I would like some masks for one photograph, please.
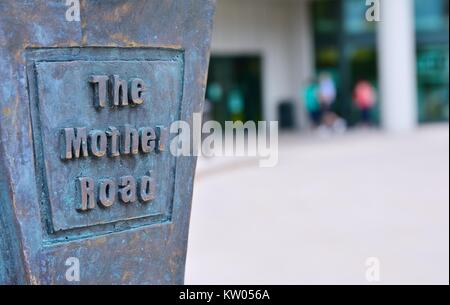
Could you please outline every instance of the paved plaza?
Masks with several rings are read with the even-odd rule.
[[[420,284],[449,283],[449,125],[431,125],[422,127],[412,134],[386,134],[380,131],[352,131],[344,135],[326,138],[291,134],[280,137],[279,164],[274,168],[259,168],[256,159],[199,159],[194,195],[186,274],[186,284],[367,284],[365,263],[368,257],[376,257],[380,263],[381,284]]]

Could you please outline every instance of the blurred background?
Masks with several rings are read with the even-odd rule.
[[[194,194],[186,274],[186,284],[368,284],[366,258],[374,257],[379,260],[380,284],[449,284],[449,39],[449,0],[383,0],[367,5],[365,0],[217,0],[217,6],[205,106],[205,119],[241,121],[278,120],[280,125],[279,164],[276,168],[260,169],[256,158],[199,158]]]

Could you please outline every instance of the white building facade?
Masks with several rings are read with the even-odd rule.
[[[301,90],[310,79],[317,74],[316,67],[316,53],[314,41],[314,24],[311,12],[311,1],[317,0],[218,0],[212,46],[212,56],[257,55],[261,57],[262,119],[267,120],[278,120],[278,106],[281,101],[292,100],[295,106],[295,120],[299,128],[307,129],[309,125],[308,117],[302,103]],[[416,65],[414,15],[414,0],[380,0],[381,20],[376,24],[377,32],[376,46],[380,97],[380,125],[388,131],[405,131],[414,129],[418,122]],[[364,0],[359,4],[368,9]],[[366,17],[362,13],[361,20]]]

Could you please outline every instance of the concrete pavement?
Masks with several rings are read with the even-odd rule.
[[[280,159],[278,167],[266,169],[259,168],[256,159],[199,160],[198,173],[195,186],[186,273],[186,284],[367,284],[365,263],[368,257],[379,258],[382,284],[449,284],[449,138],[448,125],[423,126],[414,134],[390,135],[379,132],[351,132],[345,135],[327,139],[289,135],[280,138]]]

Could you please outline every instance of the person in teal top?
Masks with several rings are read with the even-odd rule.
[[[305,104],[306,110],[307,110],[310,117],[311,122],[313,123],[315,127],[319,126],[321,122],[321,109],[318,97],[318,85],[315,81],[311,81],[305,88],[303,94],[303,99]]]
[[[232,121],[243,121],[244,117],[243,118],[245,105],[244,97],[242,93],[239,89],[233,89],[229,94],[227,104],[229,113],[231,114]]]

